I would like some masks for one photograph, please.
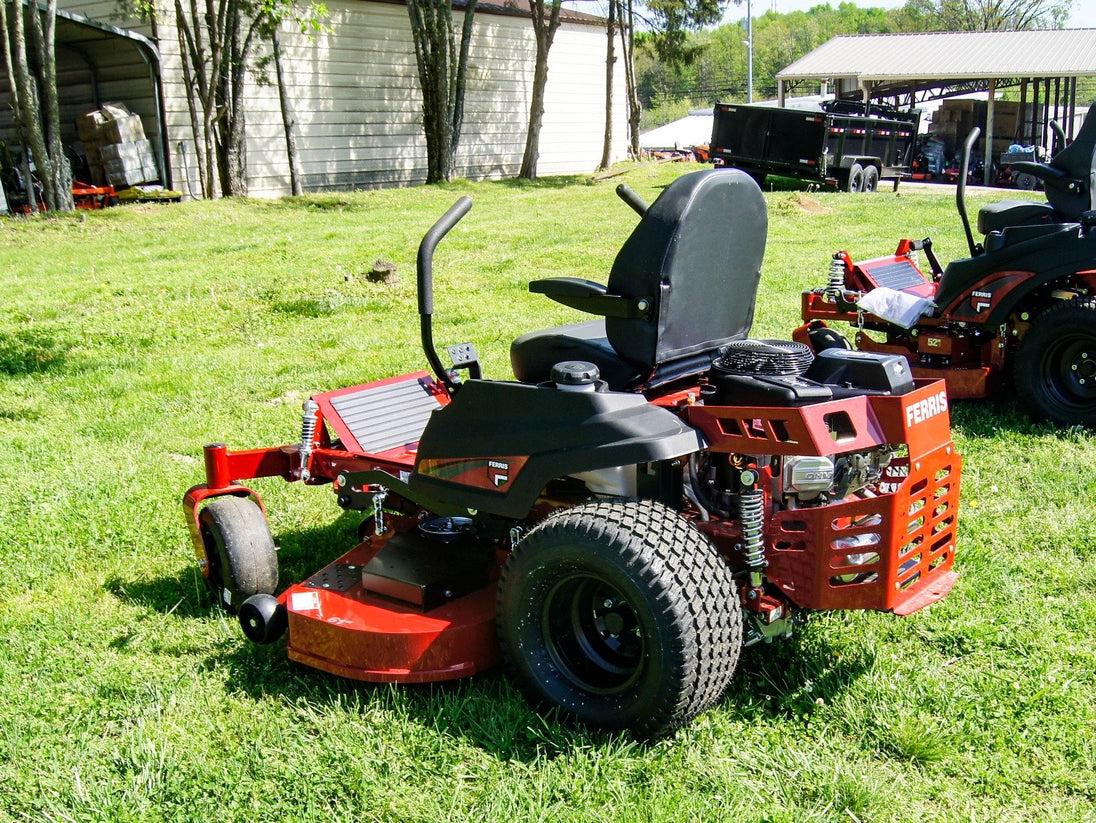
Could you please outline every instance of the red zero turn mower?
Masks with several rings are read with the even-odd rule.
[[[930,241],[901,240],[894,255],[855,263],[845,251],[834,254],[827,286],[803,294],[802,315],[806,323],[794,336],[818,349],[845,344],[842,337],[826,327],[826,321],[846,321],[858,326],[854,345],[859,350],[903,355],[918,378],[944,377],[951,399],[982,398],[995,394],[1010,375],[1020,400],[1032,417],[1067,425],[1096,426],[1096,230],[1096,105],[1092,106],[1074,142],[1057,154],[1049,164],[1018,162],[1012,166],[1043,181],[1048,202],[1006,201],[982,206],[977,217],[982,241],[975,243],[965,205],[966,171],[978,128],[967,137],[957,189],[957,204],[971,255],[941,268]],[[931,277],[924,276],[914,258],[923,249],[931,268]],[[864,332],[883,332],[882,343]]]
[[[206,482],[187,491],[184,503],[200,567],[219,603],[238,612],[246,635],[256,642],[274,642],[287,630],[289,658],[331,673],[367,681],[426,682],[469,676],[504,661],[524,692],[585,722],[647,737],[666,732],[715,703],[731,680],[742,646],[788,636],[800,611],[810,609],[876,609],[908,614],[944,596],[952,586],[961,461],[951,442],[944,382],[912,378],[905,357],[835,350],[814,354],[802,343],[748,339],[768,224],[758,185],[740,171],[707,170],[677,178],[649,208],[626,187],[621,194],[643,217],[616,258],[607,286],[571,277],[537,281],[529,288],[604,318],[523,335],[511,347],[516,382],[483,379],[473,344],[448,346],[452,366],[443,366],[432,339],[432,257],[437,244],[469,210],[472,201],[462,197],[424,237],[418,255],[419,310],[424,354],[432,369],[315,395],[306,404],[299,444],[245,451],[206,446]],[[239,481],[270,476],[332,487],[338,506],[362,512],[361,543],[308,578],[278,593],[275,547],[258,496]]]

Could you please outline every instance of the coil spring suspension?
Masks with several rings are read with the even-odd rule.
[[[765,556],[763,535],[764,519],[764,492],[755,489],[741,492],[739,502],[739,513],[742,525],[742,552],[750,574],[751,585],[756,588],[761,585],[761,573],[767,564]]]
[[[307,481],[311,476],[308,467],[308,461],[313,450],[313,446],[318,420],[319,406],[314,400],[310,399],[303,404],[301,440],[298,450],[300,457],[300,463],[299,476],[302,481]]]
[[[824,294],[828,297],[835,298],[841,294],[845,289],[845,284],[844,280],[845,268],[844,262],[839,256],[834,256],[831,260],[829,268],[827,283],[824,290]]]

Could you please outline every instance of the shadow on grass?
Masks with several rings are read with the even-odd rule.
[[[172,617],[206,619],[220,608],[207,588],[195,561],[178,574],[154,579],[129,580],[116,576],[106,582],[106,589],[121,601]],[[354,544],[356,529],[361,517],[357,512],[342,512],[335,521],[322,527],[279,535],[278,566],[282,589],[295,582],[302,580],[342,554]]]
[[[750,720],[808,715],[822,703],[831,703],[874,664],[874,655],[866,651],[835,653],[829,642],[817,633],[806,634],[802,630],[789,640],[751,647],[743,651],[735,678],[723,701],[724,705],[736,705],[741,716]],[[826,629],[833,632],[838,627],[832,626]]]
[[[435,684],[374,684],[345,679],[288,660],[284,639],[265,647],[248,642],[241,633],[229,642],[219,643],[208,655],[207,666],[227,671],[230,687],[258,701],[275,697],[302,714],[334,716],[347,711],[363,716],[382,716],[413,725],[426,738],[437,739],[439,746],[459,739],[499,759],[530,763],[590,749],[646,748],[623,734],[588,728],[560,717],[557,709],[532,706],[499,668],[469,678]],[[827,644],[812,634],[808,640],[796,634],[791,640],[744,651],[734,681],[719,707],[741,719],[759,719],[797,716],[811,711],[818,696],[829,701],[871,665],[870,657],[834,655]],[[175,619],[208,620],[219,612],[196,567],[152,581],[110,580],[106,586],[116,597]],[[347,511],[328,526],[279,535],[280,589],[306,578],[353,546],[360,514]]]
[[[0,373],[11,376],[23,376],[58,371],[66,362],[70,346],[48,330],[30,329],[22,329],[12,332],[0,331]]]

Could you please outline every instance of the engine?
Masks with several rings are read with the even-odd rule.
[[[789,341],[748,339],[734,342],[723,348],[713,363],[701,392],[704,403],[724,406],[797,407],[860,394],[902,394],[913,388],[912,376],[902,357],[867,354],[842,349],[826,350],[816,357],[808,345]],[[742,495],[755,491],[766,477],[775,507],[790,509],[822,505],[848,497],[877,483],[896,452],[890,447],[836,455],[744,455],[704,453],[694,455],[688,470],[688,488],[697,506],[720,517],[735,517],[741,508]]]

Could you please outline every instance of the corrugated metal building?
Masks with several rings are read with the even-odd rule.
[[[305,191],[341,190],[420,183],[425,179],[426,153],[421,124],[421,97],[407,11],[404,3],[381,0],[327,0],[329,30],[307,37],[288,23],[281,33],[283,60],[298,116],[298,141]],[[110,101],[120,101],[140,116],[168,185],[197,197],[200,189],[172,4],[164,3],[156,29],[134,20],[120,19],[116,0],[60,0],[62,20],[58,28],[59,83],[66,143],[77,143],[75,117]],[[473,179],[515,176],[520,166],[528,118],[535,48],[529,16],[512,4],[481,4],[477,10],[457,175]],[[543,175],[593,172],[601,157],[605,115],[605,21],[573,12],[566,15],[551,50],[538,171]],[[288,160],[276,85],[258,83],[249,75],[246,96],[247,172],[249,195],[277,196],[289,193]],[[613,113],[614,159],[626,157],[627,145],[623,71],[617,71]],[[0,114],[0,134],[13,142],[10,113]],[[463,12],[456,9],[453,22],[459,31]],[[7,94],[6,82],[0,81],[0,100]]]

